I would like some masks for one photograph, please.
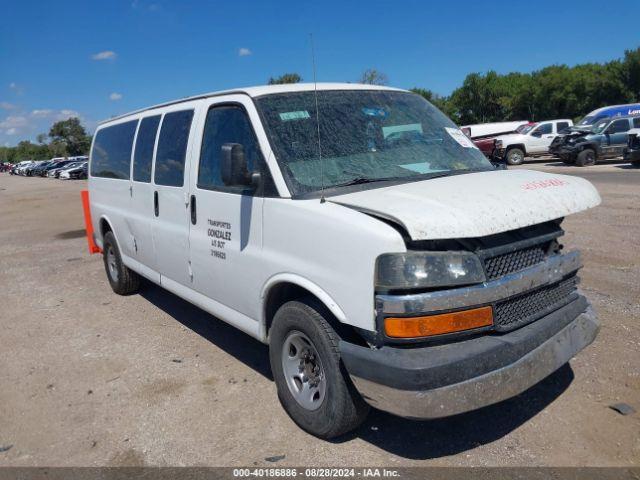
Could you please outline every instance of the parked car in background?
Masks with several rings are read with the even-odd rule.
[[[580,127],[587,127],[592,126],[602,121],[613,117],[630,116],[640,115],[640,103],[633,104],[629,104],[608,106],[597,109],[587,114],[584,118],[579,121],[576,125]]]
[[[496,143],[495,139],[500,135],[514,133],[533,123],[526,121],[517,121],[513,122],[500,122],[472,125],[467,125],[460,128],[473,142],[487,158],[494,159],[496,147]]]
[[[460,128],[468,137],[473,139],[499,135],[513,132],[521,126],[530,123],[527,119],[523,121],[495,122],[491,123],[476,124],[460,126]]]
[[[39,170],[41,176],[47,176],[50,171],[56,169],[60,169],[64,168],[73,163],[75,163],[71,160],[59,160],[61,161],[56,161]]]
[[[627,146],[624,153],[624,160],[628,161],[636,167],[640,167],[640,128],[634,128],[628,131],[628,141]]]
[[[67,168],[61,171],[59,177],[61,180],[74,179],[86,179],[88,170],[88,163],[84,161],[81,165],[74,167]]]
[[[500,136],[496,138],[496,150],[494,156],[496,159],[505,160],[510,165],[517,165],[522,164],[526,156],[533,157],[549,154],[549,148],[554,138],[562,131],[573,125],[572,119],[557,119],[540,122],[524,127],[517,133]]]
[[[634,117],[609,117],[604,119],[592,126],[582,126],[578,125],[570,129],[569,133],[555,139],[550,148],[550,152],[559,157],[564,163],[585,166],[593,165],[599,160],[618,157],[622,155],[628,146],[628,132],[633,128],[640,128],[640,116]]]
[[[30,166],[26,169],[26,175],[29,176],[40,176],[43,169],[44,169],[48,166],[53,164],[54,162],[51,160],[46,161],[38,162]]]
[[[48,171],[47,176],[47,177],[52,178],[59,178],[60,174],[65,170],[69,168],[74,168],[80,166],[82,162],[78,162],[70,161],[61,166]]]
[[[26,161],[20,162],[19,166],[16,168],[15,172],[17,175],[26,176],[26,172],[28,168],[32,166],[35,162],[32,160],[28,160]]]

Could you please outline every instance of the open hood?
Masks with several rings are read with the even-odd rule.
[[[590,182],[578,177],[559,175],[527,170],[502,170],[465,174],[433,179],[330,197],[326,200],[375,216],[393,221],[404,227],[413,240],[444,239],[480,237],[528,226],[563,217],[598,205],[601,201],[598,192]]]

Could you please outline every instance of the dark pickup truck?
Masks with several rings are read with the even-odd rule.
[[[622,156],[628,145],[628,133],[631,128],[640,128],[640,116],[632,117],[616,117],[605,119],[592,126],[575,126],[570,128],[568,133],[555,138],[548,149],[550,153],[557,156],[565,163],[580,166],[587,166],[595,164],[599,160],[613,158]]]

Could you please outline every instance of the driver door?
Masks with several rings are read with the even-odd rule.
[[[538,126],[530,133],[530,141],[528,142],[527,149],[528,153],[546,153],[554,137],[553,132],[553,124],[549,122],[538,124]]]
[[[261,170],[264,160],[252,123],[257,121],[257,113],[250,99],[244,95],[229,95],[202,104],[201,126],[197,130],[203,134],[199,140],[200,150],[194,158],[197,168],[191,180],[191,190],[190,247],[194,289],[205,296],[251,319],[258,319],[262,316],[258,295],[265,280],[260,267],[264,261],[262,257],[262,219],[263,197],[261,192],[246,186],[225,184],[222,179],[223,145],[236,144],[242,145],[249,171]],[[234,317],[230,315],[229,322],[246,331],[257,327],[234,323]]]
[[[614,157],[622,155],[627,144],[628,131],[630,128],[630,123],[627,118],[616,120],[607,127],[605,134],[605,139],[603,151],[607,157]]]

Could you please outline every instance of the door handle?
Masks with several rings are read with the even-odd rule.
[[[195,195],[191,195],[190,203],[190,207],[191,223],[196,226],[197,219],[196,204],[196,199]]]
[[[156,191],[154,191],[154,212],[156,217],[160,216],[159,215],[159,207],[158,192]]]

